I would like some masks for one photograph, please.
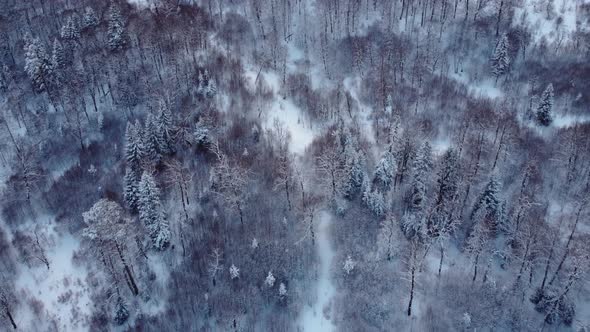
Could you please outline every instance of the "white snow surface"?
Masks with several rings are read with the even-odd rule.
[[[329,237],[331,220],[331,216],[327,211],[322,211],[320,215],[317,231],[317,249],[320,262],[316,294],[317,294],[317,301],[310,307],[305,308],[300,319],[300,323],[303,331],[310,332],[325,332],[334,331],[335,328],[329,316],[331,303],[331,300],[335,293],[335,288],[332,283],[330,269],[334,256],[334,251],[331,246]]]
[[[301,110],[288,99],[278,99],[273,102],[270,108],[265,126],[267,128],[272,128],[275,118],[286,126],[291,136],[290,147],[291,152],[296,154],[303,155],[304,151],[312,142],[314,138],[314,132],[309,121],[303,117]]]
[[[87,272],[84,267],[74,265],[72,261],[73,254],[79,247],[79,241],[70,234],[59,234],[52,228],[47,236],[55,241],[55,246],[46,249],[50,267],[49,271],[43,264],[30,268],[21,264],[19,269],[15,287],[20,299],[27,302],[33,298],[41,302],[43,306],[42,310],[47,317],[44,321],[54,320],[59,331],[86,331],[86,320],[92,309],[92,303],[89,295],[90,293],[85,281]],[[33,322],[33,312],[25,312],[30,310],[30,305],[23,303],[19,308],[20,312],[15,316],[18,320],[17,325],[25,331],[33,331],[40,326]]]
[[[311,121],[307,119],[299,107],[293,103],[292,99],[284,98],[281,94],[281,84],[279,76],[275,73],[256,70],[255,68],[246,69],[245,78],[247,79],[250,89],[254,90],[256,85],[256,77],[259,80],[264,80],[273,91],[275,95],[272,101],[266,105],[260,105],[260,109],[265,110],[265,119],[263,122],[264,129],[269,129],[273,128],[275,120],[281,122],[288,130],[291,138],[290,145],[290,151],[301,156],[304,154],[305,150],[312,142],[316,133],[311,125]]]
[[[554,42],[562,38],[567,39],[577,28],[576,22],[577,10],[577,1],[569,0],[557,0],[553,1],[553,8],[552,15],[548,16],[547,1],[535,0],[524,0],[522,7],[515,7],[515,24],[519,24],[524,23],[531,27],[533,34],[533,40],[538,43],[543,37],[550,42]],[[561,23],[558,24],[558,18],[562,17]]]
[[[566,114],[564,115],[558,115],[554,118],[553,125],[558,128],[566,128],[571,127],[577,124],[582,124],[589,123],[590,121],[590,115],[576,115]]]

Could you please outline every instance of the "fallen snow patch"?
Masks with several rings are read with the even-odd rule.
[[[334,331],[334,326],[328,316],[332,297],[335,293],[335,289],[330,278],[330,269],[334,256],[334,252],[330,244],[329,233],[329,226],[331,222],[331,216],[326,212],[322,212],[319,220],[317,234],[317,249],[320,260],[320,265],[317,286],[317,300],[314,305],[305,309],[302,314],[300,323],[303,331],[310,332],[325,332]]]
[[[50,266],[49,270],[43,265],[32,268],[21,265],[15,287],[18,294],[24,294],[28,300],[38,300],[43,306],[43,312],[47,315],[42,321],[54,320],[58,331],[75,331],[84,330],[87,318],[91,311],[92,305],[89,295],[89,290],[85,283],[87,271],[82,267],[74,265],[72,261],[73,254],[79,247],[79,241],[70,234],[59,235],[55,230],[51,230],[48,235],[56,241],[54,248],[46,248]],[[34,323],[33,312],[26,312],[30,306],[26,303],[20,306],[21,311],[16,315],[17,325],[25,330],[35,330],[35,326],[30,325]]]

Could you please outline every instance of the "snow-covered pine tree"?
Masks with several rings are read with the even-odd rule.
[[[139,208],[139,215],[140,221],[144,223],[148,229],[149,235],[153,242],[153,246],[159,250],[163,250],[167,248],[170,243],[170,232],[168,223],[163,217],[160,199],[160,193],[157,187],[153,176],[146,172],[144,172],[141,178],[139,189],[140,193]]]
[[[403,215],[401,222],[401,227],[402,231],[407,239],[412,240],[416,239],[417,240],[422,239],[425,231],[423,213],[419,212],[414,213],[408,212]]]
[[[60,42],[59,43],[58,38],[54,39],[52,54],[51,58],[52,76],[52,84],[58,88],[61,88],[63,83],[63,76],[62,71],[66,64],[67,63],[66,56],[64,49]]]
[[[138,136],[137,127],[129,122],[128,121],[126,131],[126,143],[125,148],[126,168],[126,172],[124,180],[125,184],[124,193],[125,200],[127,205],[132,212],[136,212],[139,205],[139,183],[141,179],[141,141]]]
[[[117,325],[122,325],[126,322],[130,315],[129,311],[127,308],[125,301],[119,296],[116,303],[114,315],[113,319],[114,321]]]
[[[385,199],[382,193],[378,190],[371,190],[370,186],[366,182],[363,186],[362,202],[366,205],[369,210],[372,211],[375,215],[380,216],[384,215],[386,211]]]
[[[343,264],[343,269],[346,273],[348,275],[353,271],[356,265],[356,263],[352,258],[349,254]]]
[[[159,134],[158,125],[155,120],[153,114],[148,114],[146,120],[145,127],[142,133],[142,139],[143,155],[146,162],[151,163],[157,163],[161,160],[161,156],[159,148]]]
[[[35,91],[42,92],[47,89],[52,75],[52,69],[51,62],[45,47],[41,42],[39,38],[26,38],[24,49],[25,53],[25,70],[32,82]]]
[[[412,165],[412,180],[408,200],[408,210],[411,212],[421,211],[424,205],[428,180],[432,171],[433,164],[432,157],[432,148],[428,142],[425,142],[418,151]]]
[[[107,41],[109,49],[114,52],[118,51],[124,48],[127,43],[127,36],[125,30],[125,23],[119,7],[115,2],[112,2],[108,14],[108,22]]]
[[[395,158],[390,151],[386,151],[381,158],[378,163],[374,175],[374,180],[375,184],[385,191],[389,190],[393,182],[395,175],[396,171],[396,167]]]
[[[80,37],[80,31],[78,26],[74,19],[71,17],[69,17],[66,22],[66,24],[62,26],[60,33],[61,38],[66,41],[70,41],[73,42],[77,41]]]
[[[139,204],[139,187],[140,177],[138,172],[131,167],[127,166],[124,181],[125,188],[124,189],[124,195],[125,201],[130,211],[134,213],[137,212]]]
[[[99,22],[98,17],[96,13],[92,7],[89,6],[85,8],[82,20],[81,28],[84,29],[92,28],[97,26]]]
[[[159,151],[163,154],[170,154],[174,152],[174,146],[172,136],[172,116],[169,107],[165,103],[161,103],[157,120],[157,131],[158,145]]]
[[[52,54],[51,62],[54,69],[55,70],[62,68],[63,68],[66,63],[65,54],[64,48],[57,38],[54,39]]]
[[[346,155],[345,170],[346,174],[343,186],[343,193],[346,198],[353,198],[362,189],[363,181],[366,176],[364,172],[364,161],[362,156],[360,152],[349,146],[345,151]]]
[[[265,285],[271,288],[273,287],[276,280],[276,279],[273,274],[270,270],[266,278],[265,279]]]
[[[230,276],[232,280],[238,278],[239,278],[240,270],[241,269],[237,268],[234,264],[232,264],[229,269]]]
[[[541,97],[540,103],[537,108],[536,117],[538,123],[543,126],[548,126],[552,123],[553,119],[552,114],[553,103],[554,93],[553,85],[550,83],[544,91]]]
[[[143,149],[140,134],[141,126],[137,121],[135,125],[129,122],[127,124],[125,137],[126,141],[125,151],[125,155],[127,166],[140,173],[140,168],[142,157],[142,151]]]
[[[393,112],[393,102],[392,97],[389,93],[386,98],[384,108],[385,112],[387,115],[391,115]]]
[[[492,177],[481,194],[475,204],[470,218],[475,221],[475,217],[479,210],[483,210],[484,221],[485,221],[490,230],[495,231],[497,228],[501,214],[501,202],[499,196],[500,184],[494,175]]]
[[[435,204],[438,210],[445,209],[447,204],[453,200],[458,188],[459,180],[459,162],[457,153],[452,147],[445,152],[442,158],[441,167],[438,173],[437,184],[438,188],[437,197]]]
[[[510,60],[508,52],[509,45],[507,35],[503,34],[499,40],[497,44],[491,59],[492,74],[496,77],[496,83],[500,76],[504,75],[508,70],[510,64]]]

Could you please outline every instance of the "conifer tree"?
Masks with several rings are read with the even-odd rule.
[[[139,215],[140,221],[144,223],[147,228],[154,247],[159,250],[163,250],[167,248],[170,242],[170,236],[169,225],[162,215],[162,211],[160,199],[160,193],[157,187],[153,176],[146,172],[143,172],[139,186],[140,197],[139,202]]]
[[[125,184],[124,195],[125,201],[131,212],[136,213],[139,205],[139,185],[140,177],[137,171],[127,165],[126,173],[124,179]]]
[[[62,72],[65,65],[67,61],[65,52],[62,45],[57,39],[54,39],[52,54],[51,58],[52,76],[52,83],[55,87],[60,88],[62,87],[64,80],[63,74]]]
[[[501,214],[501,203],[499,196],[500,185],[495,176],[492,177],[479,197],[475,205],[471,215],[471,219],[474,220],[475,216],[479,210],[483,210],[484,220],[487,222],[490,229],[495,230],[500,220]]]
[[[420,211],[423,207],[426,194],[426,190],[427,180],[430,175],[433,166],[432,159],[432,150],[429,143],[425,142],[419,150],[413,162],[412,169],[412,182],[409,195],[408,208],[411,212]]]
[[[438,188],[436,203],[437,209],[443,209],[449,202],[453,200],[458,188],[459,177],[458,166],[459,168],[458,156],[454,149],[452,148],[446,151],[442,158],[442,164],[438,174],[437,182]]]
[[[48,88],[52,73],[52,68],[50,60],[45,47],[38,38],[27,38],[24,49],[25,53],[25,70],[32,82],[34,89],[38,92],[43,92]]]
[[[395,158],[390,151],[386,151],[381,158],[378,163],[375,171],[374,178],[374,182],[384,190],[387,191],[391,186],[393,182],[395,175],[396,169]]]
[[[124,193],[125,200],[127,205],[132,212],[136,212],[139,205],[139,185],[141,170],[141,142],[138,136],[137,127],[134,125],[128,122],[126,130],[126,147],[125,151],[126,165],[126,172],[124,180],[125,184]]]
[[[541,97],[540,103],[537,108],[536,117],[539,124],[543,126],[548,126],[552,123],[553,119],[552,115],[553,101],[554,96],[552,83],[550,83],[544,91]]]
[[[142,137],[143,141],[143,151],[144,157],[146,162],[151,163],[158,163],[161,159],[160,148],[160,141],[158,125],[152,114],[149,114],[146,119],[146,122]]]
[[[128,122],[126,129],[126,144],[125,155],[127,166],[140,173],[143,146],[142,148],[142,142],[140,134],[141,126],[137,121],[135,125]]]
[[[125,23],[120,10],[119,6],[113,2],[109,8],[108,17],[108,24],[107,39],[109,49],[114,52],[118,51],[124,48],[127,42],[127,37],[125,29]]]
[[[347,156],[346,159],[345,170],[346,174],[345,178],[345,182],[343,186],[343,193],[346,198],[352,198],[361,190],[365,176],[363,164],[363,159],[360,153],[351,147],[348,147],[345,152]]]
[[[157,121],[157,133],[158,145],[159,151],[163,154],[170,154],[174,152],[174,146],[172,136],[172,122],[170,109],[163,102],[160,106],[159,114]]]
[[[99,22],[98,19],[97,15],[93,8],[88,6],[87,8],[86,6],[82,19],[82,24],[81,28],[84,29],[92,28],[97,26]]]
[[[69,17],[66,22],[66,24],[62,26],[60,33],[61,38],[66,41],[72,42],[76,42],[79,39],[80,35],[79,27],[72,17]]]
[[[66,63],[66,61],[65,57],[66,57],[64,49],[62,45],[57,38],[54,40],[52,53],[51,62],[53,69],[56,70],[63,68]]]
[[[500,39],[497,44],[492,57],[491,60],[492,73],[496,78],[496,83],[500,75],[501,76],[503,75],[508,71],[510,60],[508,53],[508,47],[509,47],[507,35],[505,33]]]

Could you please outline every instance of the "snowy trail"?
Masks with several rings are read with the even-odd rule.
[[[317,296],[317,300],[313,306],[306,308],[303,312],[300,324],[303,332],[319,332],[334,331],[335,327],[329,317],[331,300],[335,293],[335,288],[330,277],[330,269],[334,256],[334,251],[330,243],[329,233],[332,220],[331,214],[323,210],[320,215],[319,222],[317,228],[317,249],[320,260],[320,265],[318,273],[318,279],[316,292]]]

